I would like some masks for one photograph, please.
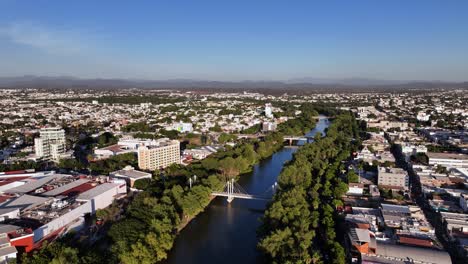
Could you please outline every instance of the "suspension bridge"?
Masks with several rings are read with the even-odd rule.
[[[218,192],[212,192],[212,196],[217,196],[226,197],[228,202],[233,202],[234,198],[243,199],[260,200],[267,201],[271,200],[271,197],[277,187],[277,183],[276,182],[263,193],[264,194],[259,195],[255,195],[247,193],[238,183],[233,180],[235,179],[230,179],[232,180],[228,180],[222,191]]]

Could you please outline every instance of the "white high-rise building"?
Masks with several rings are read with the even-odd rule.
[[[272,107],[273,106],[269,103],[265,104],[265,116],[268,118],[273,118]]]
[[[61,155],[65,154],[66,148],[65,131],[59,127],[53,128],[44,128],[40,130],[40,137],[34,139],[36,156],[40,158],[58,161],[60,160]]]

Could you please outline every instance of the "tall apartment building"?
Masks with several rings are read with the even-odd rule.
[[[154,141],[150,146],[140,146],[138,149],[138,164],[140,169],[145,170],[155,170],[166,167],[174,163],[180,163],[180,142],[176,140],[170,140],[165,138]]]
[[[269,103],[268,103],[266,104],[265,105],[265,110],[264,108],[265,114],[265,116],[268,118],[273,118],[272,107],[273,106]]]
[[[378,170],[378,185],[385,188],[398,189],[408,190],[409,188],[409,177],[406,171],[400,168],[379,167]]]
[[[40,137],[34,139],[35,151],[36,156],[41,158],[46,159],[57,161],[59,160],[61,155],[65,154],[66,150],[65,132],[62,128],[58,127],[52,128],[44,128],[40,130]]]

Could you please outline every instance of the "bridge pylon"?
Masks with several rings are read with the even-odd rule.
[[[234,193],[234,179],[230,179],[232,180],[228,180],[227,185],[227,194],[228,192],[227,202],[230,203],[234,200],[233,191]]]

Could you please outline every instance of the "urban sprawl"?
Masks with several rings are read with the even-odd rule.
[[[298,169],[294,172],[286,166],[280,176],[279,188],[266,210],[264,222],[271,230],[259,232],[259,248],[267,258],[280,263],[342,263],[467,263],[468,255],[468,93],[464,90],[439,90],[402,92],[289,94],[269,95],[258,92],[240,93],[134,89],[109,91],[93,90],[0,89],[0,241],[0,263],[8,263],[14,259],[27,263],[33,259],[47,261],[59,258],[66,261],[70,254],[89,262],[114,261],[107,255],[113,255],[118,263],[154,263],[165,259],[178,232],[210,202],[212,192],[222,191],[226,181],[239,178],[255,164],[281,147],[305,141],[305,145],[319,144],[327,138],[311,140],[302,137],[317,119],[328,117],[330,123],[354,122],[357,131],[333,138],[337,142],[345,138],[350,145],[342,144],[350,153],[337,160],[336,171],[323,166],[323,173],[332,173],[333,180],[319,182],[313,177],[309,183],[296,183],[303,186],[307,212],[312,223],[301,226],[316,233],[303,253],[299,244],[287,244],[290,234],[284,230],[298,230],[298,221],[289,219],[275,220],[274,210],[278,210],[277,203],[288,193],[299,190],[288,185],[286,178],[307,174]],[[322,198],[332,200],[330,212],[322,205],[312,205],[315,185]],[[296,219],[287,211],[299,208],[299,202],[285,202],[281,204],[283,214]],[[93,248],[102,253],[84,256],[76,243],[83,248]],[[136,235],[130,229],[139,225],[146,225],[148,232]],[[312,249],[319,239],[326,239],[335,243],[323,243],[316,252]],[[151,208],[152,216],[146,216],[139,208]],[[333,194],[327,195],[324,186],[330,183]],[[336,234],[331,235],[321,227],[336,230]],[[312,175],[318,174],[311,160]],[[193,200],[201,201],[197,207],[193,206]],[[335,187],[344,185],[342,193]],[[327,223],[327,212],[333,220]]]

